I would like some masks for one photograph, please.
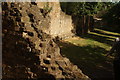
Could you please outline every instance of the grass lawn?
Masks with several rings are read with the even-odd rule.
[[[83,73],[87,75],[91,78],[93,79],[91,80],[112,80],[113,76],[112,63],[113,57],[105,57],[105,54],[110,50],[111,46],[112,45],[115,38],[120,36],[120,34],[111,32],[98,29],[94,29],[96,30],[93,32],[88,32],[90,33],[81,37],[76,37],[68,39],[58,42],[59,47],[60,45],[61,50],[61,54],[64,56],[68,57],[70,60],[72,62],[78,66],[83,72]]]

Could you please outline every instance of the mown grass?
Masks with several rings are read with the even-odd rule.
[[[106,80],[107,79],[106,78],[111,78],[108,80],[112,80],[113,73],[112,70],[112,57],[107,58],[106,56],[105,58],[105,55],[110,49],[112,45],[115,38],[118,37],[119,37],[120,34],[111,32],[98,29],[97,30],[96,28],[94,32],[90,32],[89,34],[82,36],[82,38],[80,37],[76,37],[69,39],[67,39],[58,43],[59,47],[60,45],[61,50],[61,54],[64,56],[68,57],[74,64],[78,65],[79,68],[83,70],[83,72],[89,76],[91,76],[89,77],[95,80]],[[102,79],[104,78],[105,78],[105,79]]]

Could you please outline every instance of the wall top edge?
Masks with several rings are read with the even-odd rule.
[[[120,0],[0,0],[0,2],[119,2]]]

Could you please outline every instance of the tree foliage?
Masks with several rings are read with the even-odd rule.
[[[118,31],[119,33],[120,27],[120,2],[116,3],[115,4],[112,8],[107,11],[107,12],[103,17],[104,20],[106,20],[109,27],[108,29],[114,31]]]
[[[105,10],[111,7],[112,4],[113,6],[113,3],[109,2],[71,2],[73,3],[69,2],[62,2],[61,5],[62,10],[68,14],[73,15],[93,15],[98,13],[99,11],[104,10]]]
[[[77,17],[75,16],[79,17],[79,19],[78,23],[76,27],[76,31],[77,35],[81,35],[82,34],[83,35],[88,33],[88,31],[94,31],[94,21],[93,16],[101,11],[106,10],[111,7],[112,7],[113,3],[109,2],[62,2],[61,5],[62,10],[66,13],[68,14]]]
[[[104,16],[105,20],[106,19],[111,23],[115,23],[119,24],[120,20],[120,2],[117,2],[119,3],[115,3],[117,4],[115,5],[110,9],[108,11]]]

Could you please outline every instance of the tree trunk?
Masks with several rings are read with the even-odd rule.
[[[86,34],[85,33],[85,29],[86,17],[87,16],[83,15],[82,20],[82,35]]]
[[[89,20],[89,16],[86,16],[86,18],[85,22],[86,20],[85,24],[84,28],[85,26],[85,30],[84,34],[87,34],[88,32]]]
[[[90,31],[94,31],[94,21],[93,16],[90,16],[90,25],[89,29]]]

